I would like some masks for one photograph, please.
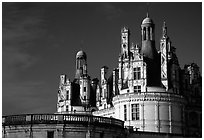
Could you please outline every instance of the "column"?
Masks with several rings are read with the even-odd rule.
[[[153,40],[153,31],[151,26],[150,29],[150,40]]]
[[[149,40],[149,27],[146,27],[146,40]]]

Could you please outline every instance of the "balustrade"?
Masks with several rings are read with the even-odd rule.
[[[77,114],[22,114],[24,115],[19,115],[3,116],[3,122],[2,120],[3,125],[14,125],[27,124],[31,124],[48,123],[66,123],[77,122],[98,123],[116,125],[122,127],[124,126],[124,122],[123,121],[112,118],[108,118],[96,116],[87,115]]]

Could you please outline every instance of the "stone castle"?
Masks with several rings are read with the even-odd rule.
[[[120,54],[118,60],[118,67],[108,74],[108,67],[104,65],[101,69],[100,79],[95,78],[93,79],[88,75],[87,66],[87,56],[85,52],[81,50],[76,55],[76,73],[73,82],[64,75],[60,75],[60,82],[58,91],[57,108],[57,112],[50,114],[25,114],[2,116],[2,138],[46,138],[77,138],[117,138],[115,137],[132,138],[175,137],[202,137],[202,80],[198,65],[194,63],[185,65],[183,69],[179,67],[179,62],[176,53],[176,49],[172,44],[168,35],[166,23],[163,24],[159,50],[156,49],[155,40],[155,26],[153,20],[147,15],[142,22],[141,27],[141,46],[130,42],[130,30],[125,26],[121,30]]]
[[[182,134],[182,135],[190,133],[194,135],[201,132],[201,122],[202,118],[201,105],[201,76],[197,64],[193,63],[185,65],[183,69],[180,68],[176,53],[176,49],[172,44],[170,38],[167,33],[167,27],[165,22],[163,23],[162,32],[162,36],[160,40],[160,50],[157,50],[155,44],[155,25],[152,19],[147,15],[142,22],[141,27],[141,46],[129,42],[130,38],[130,31],[126,26],[121,29],[121,49],[118,61],[118,67],[113,70],[108,77],[108,67],[104,65],[101,69],[100,80],[96,78],[91,79],[87,71],[87,56],[85,52],[81,50],[76,55],[76,72],[74,80],[72,81],[65,76],[67,75],[61,75],[58,95],[57,110],[57,114],[70,113],[88,113],[96,116],[100,116],[114,118],[124,121],[124,125],[128,128],[136,131],[165,133]],[[190,123],[194,123],[192,127]]]

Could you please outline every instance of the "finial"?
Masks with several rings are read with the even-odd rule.
[[[163,37],[167,37],[167,28],[165,20],[164,19],[163,25],[163,29],[162,27],[163,33]]]
[[[147,3],[147,18],[149,18],[149,3]]]

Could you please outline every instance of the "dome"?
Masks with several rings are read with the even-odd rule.
[[[153,20],[151,18],[150,19],[148,14],[147,12],[147,16],[142,22],[142,24],[153,24]]]
[[[147,17],[142,21],[142,24],[153,24],[153,20],[151,18]]]
[[[76,58],[85,58],[86,60],[86,56],[87,57],[85,52],[81,50],[78,52],[77,53]]]

